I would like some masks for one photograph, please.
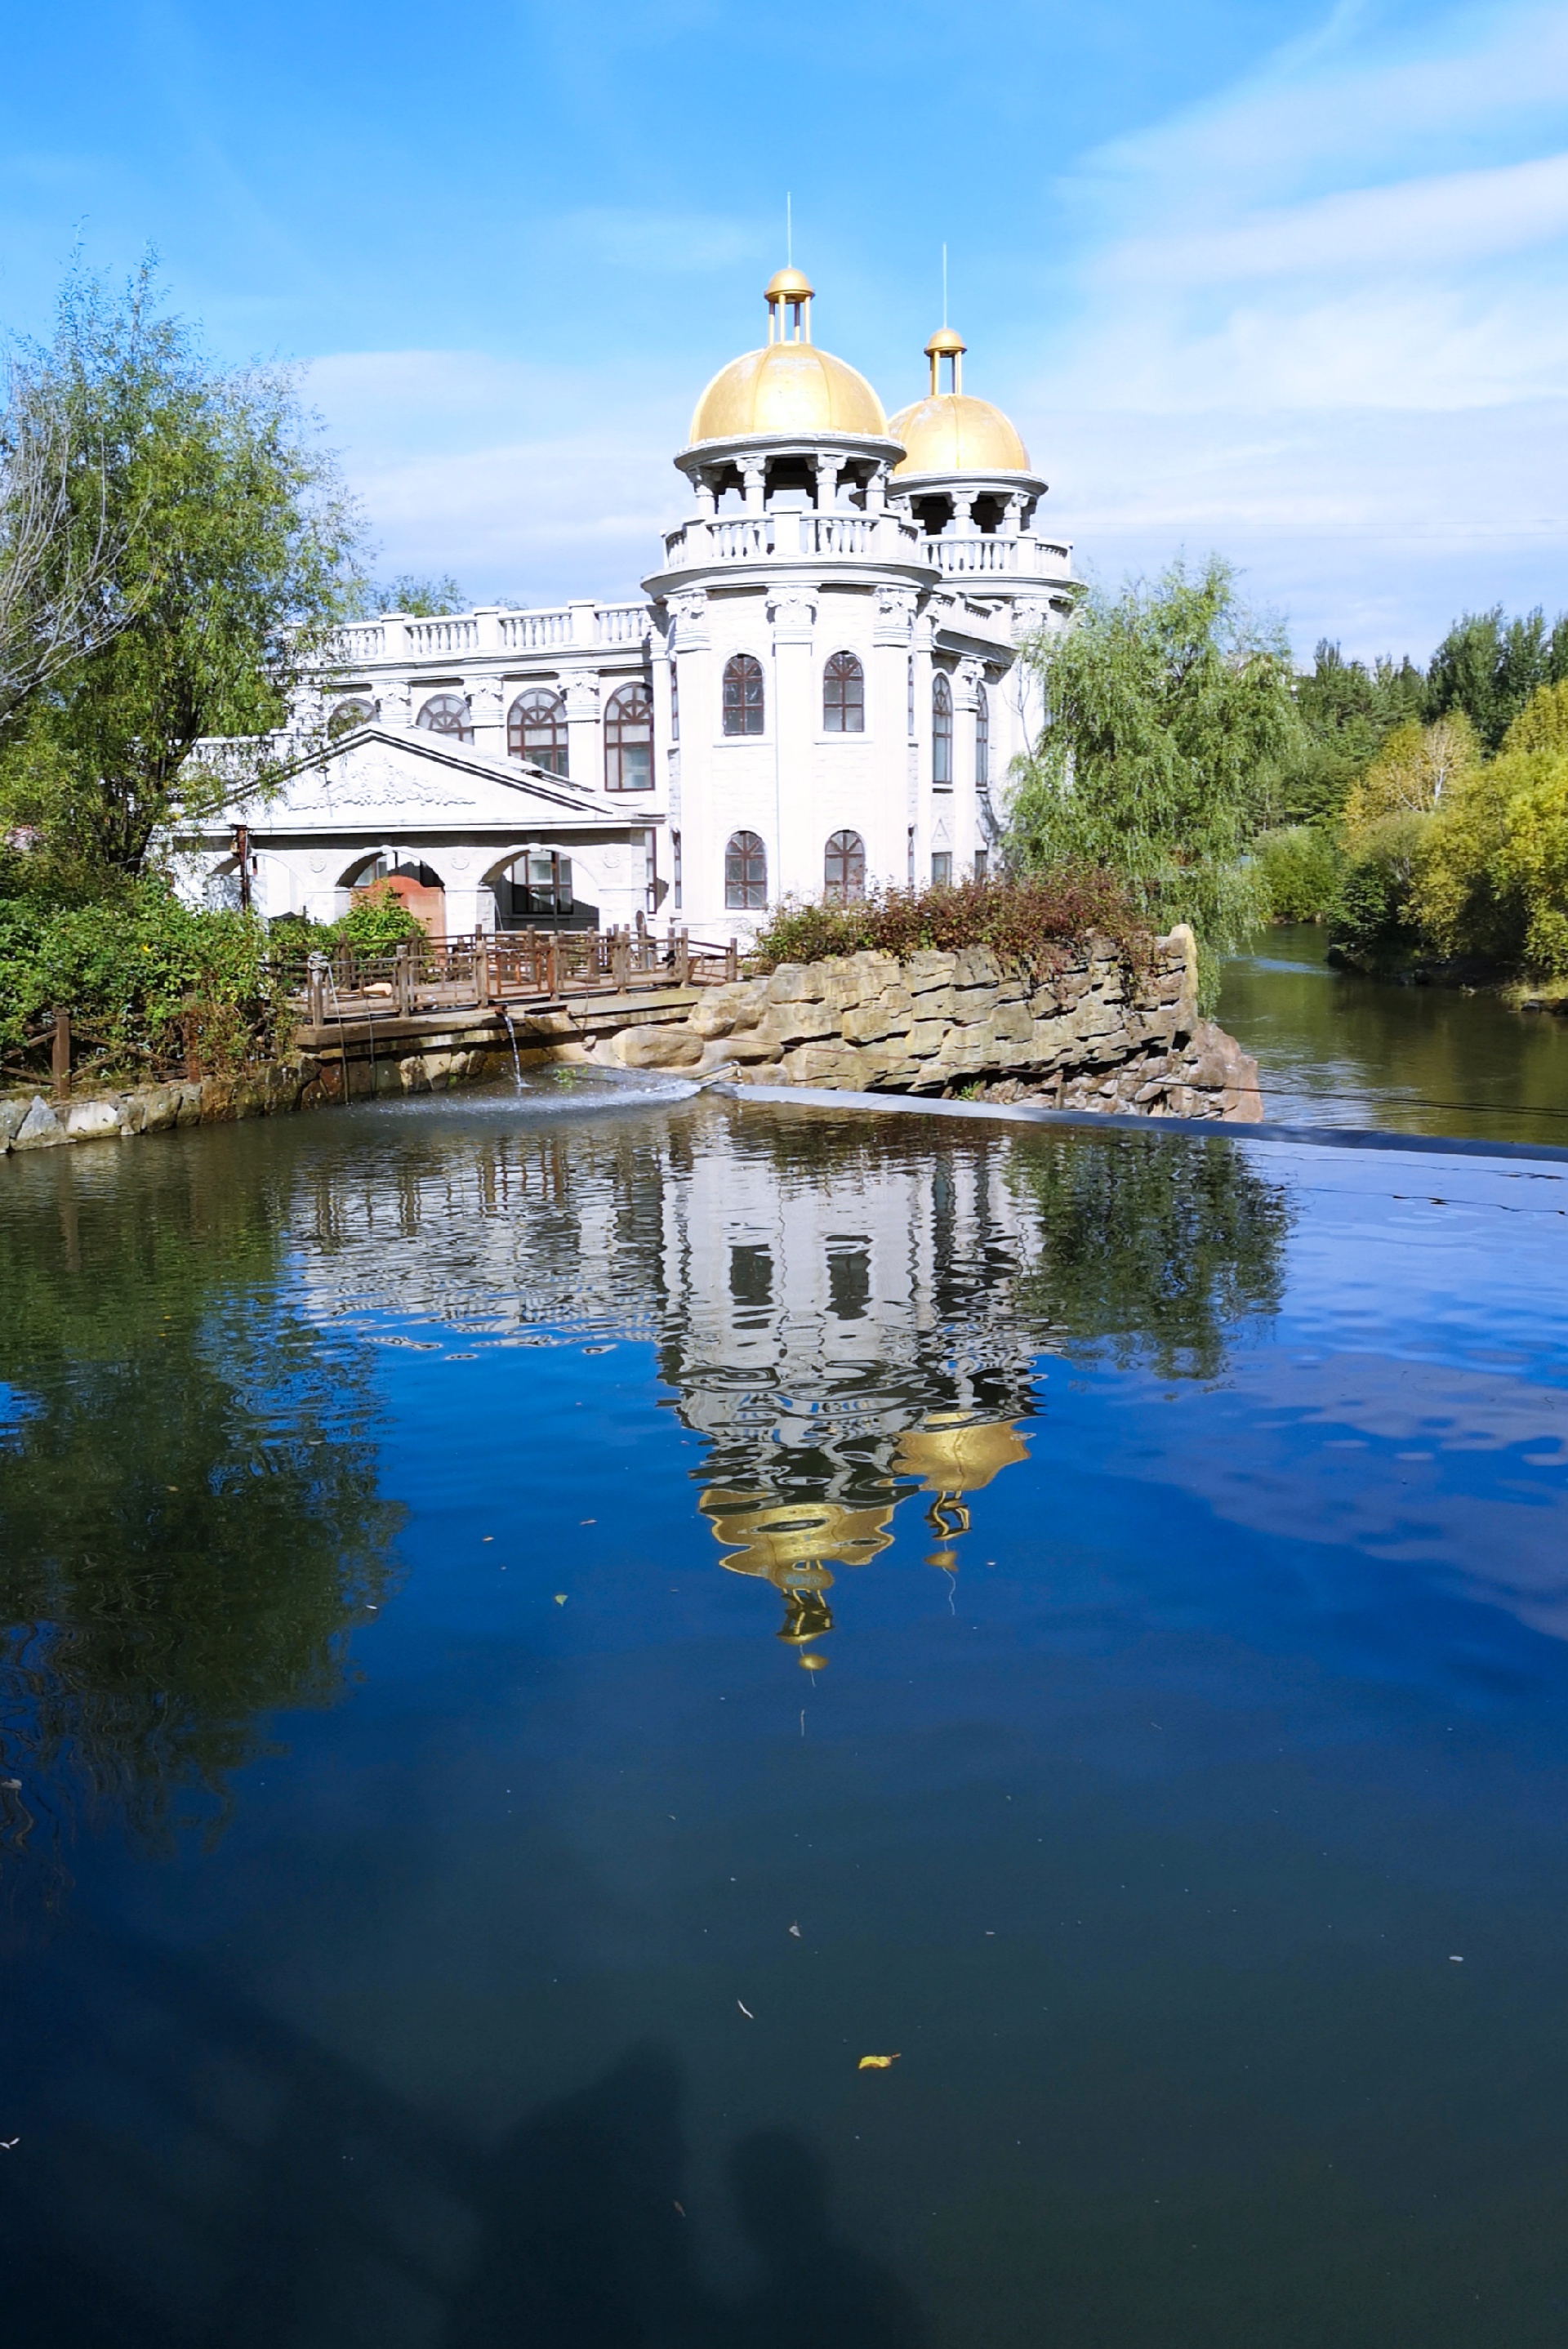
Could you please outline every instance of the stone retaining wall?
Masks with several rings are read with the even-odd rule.
[[[592,1057],[624,1068],[702,1076],[730,1065],[738,1078],[843,1090],[1043,1101],[1054,1105],[1162,1115],[1262,1120],[1256,1063],[1226,1033],[1196,1014],[1196,941],[1185,925],[1157,941],[1148,973],[1135,978],[1113,941],[1103,937],[1025,971],[1005,966],[988,947],[921,952],[906,960],[871,951],[809,965],[781,965],[769,976],[709,988],[693,1012],[678,1020],[630,1026],[599,1041]]]
[[[597,1038],[519,1019],[522,1064],[558,1060],[701,1077],[729,1069],[738,1079],[858,1091],[1042,1101],[1056,1107],[1261,1121],[1256,1064],[1222,1030],[1196,1016],[1196,945],[1183,925],[1158,942],[1149,972],[1136,979],[1110,939],[1096,939],[1056,966],[1013,971],[984,947],[898,958],[872,953],[777,968],[770,976],[703,989],[694,1007],[633,999],[614,1027],[603,1001],[596,1008]],[[0,1154],[292,1112],[344,1098],[434,1092],[511,1071],[511,1050],[454,1019],[450,1032],[399,1057],[314,1053],[233,1076],[179,1081],[51,1102],[39,1094],[0,1097]]]

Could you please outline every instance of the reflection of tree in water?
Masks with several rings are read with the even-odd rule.
[[[15,1397],[9,1425],[0,1430],[0,1721],[15,1840],[25,1840],[45,1776],[57,1828],[64,1813],[117,1811],[136,1835],[160,1842],[187,1826],[222,1826],[228,1774],[258,1751],[258,1718],[276,1706],[330,1703],[343,1684],[345,1633],[366,1601],[379,1598],[397,1512],[377,1498],[368,1392],[346,1349],[325,1361],[320,1340],[276,1293],[281,1204],[248,1168],[241,1180],[214,1150],[188,1154],[161,1145],[98,1185],[60,1163],[31,1170],[24,1213],[0,1224],[0,1281],[9,1307],[0,1335],[0,1373]],[[52,1180],[57,1212],[50,1221],[42,1194]]]
[[[1145,1361],[1161,1376],[1213,1377],[1223,1365],[1228,1333],[1244,1318],[1278,1311],[1289,1216],[1284,1193],[1255,1173],[1234,1143],[1218,1138],[1106,1136],[1030,1139],[1016,1145],[1011,1157],[1011,1185],[1037,1226],[1037,1247],[1016,1282],[1017,1308],[1041,1324],[1042,1341],[1057,1349],[1105,1350],[1122,1365]]]

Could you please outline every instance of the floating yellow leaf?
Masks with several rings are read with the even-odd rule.
[[[886,2069],[900,2059],[899,2053],[888,2054],[866,2054],[860,2059],[857,2069]]]
[[[559,1606],[563,1606],[567,1601],[567,1594],[554,1594],[554,1602]]]

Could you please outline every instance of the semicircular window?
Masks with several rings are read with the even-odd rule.
[[[468,741],[474,740],[468,702],[465,697],[451,692],[433,696],[420,709],[416,722],[418,728]]]
[[[365,699],[355,698],[341,702],[333,709],[327,722],[328,739],[335,741],[343,736],[372,721],[375,714],[372,705]]]
[[[536,688],[518,696],[508,715],[508,753],[512,757],[528,761],[546,771],[565,779],[569,774],[569,738],[564,696],[560,692]]]

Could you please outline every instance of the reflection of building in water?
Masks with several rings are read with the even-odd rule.
[[[1041,1333],[1014,1317],[1011,1279],[1024,1258],[1015,1197],[1000,1178],[1005,1151],[975,1143],[915,1153],[847,1142],[823,1162],[791,1164],[789,1127],[737,1134],[752,1146],[697,1161],[673,1205],[669,1286],[686,1303],[664,1364],[686,1423],[711,1439],[700,1506],[719,1541],[734,1547],[724,1565],[772,1581],[786,1603],[781,1636],[814,1664],[807,1645],[830,1628],[833,1568],[863,1565],[889,1545],[894,1508],[916,1481],[929,1489],[943,1565],[956,1562],[951,1542],[968,1526],[965,1497],[1026,1453],[1012,1423],[1028,1413]]]
[[[781,1636],[814,1663],[810,1644],[832,1626],[828,1594],[837,1571],[869,1562],[890,1544],[895,1507],[923,1488],[944,1565],[968,1523],[966,1497],[1026,1454],[1015,1424],[1032,1412],[1033,1365],[1049,1334],[1015,1309],[1016,1279],[1029,1253],[1029,1219],[1004,1176],[1009,1143],[985,1133],[907,1145],[879,1131],[803,1115],[768,1123],[713,1105],[667,1118],[525,1123],[489,1135],[465,1125],[408,1124],[390,1159],[322,1164],[297,1203],[307,1228],[303,1273],[324,1314],[357,1322],[388,1314],[428,1319],[480,1345],[651,1337],[683,1422],[707,1440],[698,1506],[732,1570],[771,1581],[785,1601]]]

